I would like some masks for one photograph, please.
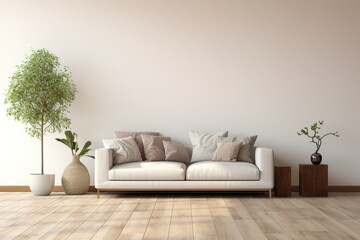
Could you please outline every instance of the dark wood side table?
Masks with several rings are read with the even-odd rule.
[[[299,192],[300,196],[307,197],[328,197],[328,165],[322,164],[323,165],[301,164],[299,166]]]
[[[275,185],[274,187],[275,195],[281,197],[290,197],[291,195],[291,167],[287,166],[275,166],[275,173],[274,171],[275,179]]]

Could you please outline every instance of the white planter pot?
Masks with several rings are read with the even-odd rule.
[[[49,196],[53,189],[55,180],[55,174],[43,174],[45,175],[37,174],[30,174],[30,182],[29,186],[33,195],[38,196]]]

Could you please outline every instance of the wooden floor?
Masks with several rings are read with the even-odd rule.
[[[268,199],[267,195],[252,193],[214,193],[210,194],[200,193],[140,193],[102,194],[99,200],[94,194],[75,196],[69,196],[59,193],[54,193],[48,197],[35,197],[28,193],[0,193],[0,239],[153,239],[253,239],[257,240],[268,239],[360,239],[360,193],[330,193],[328,198],[302,198],[296,194],[289,198],[278,198]]]

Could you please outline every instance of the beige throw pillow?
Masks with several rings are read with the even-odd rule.
[[[211,160],[217,148],[218,142],[219,142],[218,137],[227,137],[228,133],[228,131],[219,132],[215,133],[203,133],[196,131],[190,131],[189,134],[190,139],[193,146],[193,150],[192,155],[191,162],[195,162],[202,161]]]
[[[253,160],[251,158],[251,152],[257,138],[257,135],[253,136],[247,137],[223,137],[219,137],[219,141],[222,142],[240,142],[242,143],[238,154],[237,161],[253,162]]]
[[[180,161],[186,163],[190,162],[190,158],[188,154],[187,150],[182,144],[176,143],[170,141],[162,140],[165,152],[165,160],[176,161]]]
[[[227,161],[236,161],[237,159],[238,154],[241,147],[241,142],[219,142],[216,150],[212,159],[212,160]]]
[[[133,137],[125,137],[127,138],[115,139],[104,139],[102,140],[105,148],[113,149],[115,151],[115,155],[113,160],[115,165],[116,164],[120,164],[128,162],[133,162],[142,161],[141,154],[139,150],[138,146]]]
[[[144,147],[145,156],[146,160],[154,161],[155,160],[165,160],[165,152],[162,140],[171,141],[171,138],[169,137],[146,135],[142,134],[141,136]]]
[[[140,132],[122,131],[115,131],[115,137],[118,138],[123,138],[128,137],[130,136],[134,138],[139,148],[141,154],[142,160],[145,160],[144,146],[142,141],[141,134],[157,136],[161,135],[157,132]]]

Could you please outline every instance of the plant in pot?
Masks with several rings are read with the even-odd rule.
[[[84,145],[80,151],[77,139],[77,133],[67,130],[69,131],[65,131],[65,137],[67,137],[63,139],[57,138],[55,139],[70,148],[72,155],[72,161],[65,169],[63,173],[61,181],[63,187],[66,194],[83,194],[87,192],[90,184],[90,176],[88,171],[86,167],[80,162],[80,157],[85,156],[93,158],[95,157],[87,154],[91,149],[89,148],[92,144],[91,141],[87,141]]]
[[[314,165],[318,165],[320,164],[322,160],[322,156],[319,152],[321,145],[322,147],[323,140],[325,137],[333,135],[333,136],[338,137],[340,136],[337,131],[335,132],[329,132],[320,136],[319,131],[324,123],[324,121],[319,121],[314,123],[310,126],[310,131],[308,127],[301,128],[303,129],[296,133],[300,136],[303,135],[309,138],[310,138],[310,143],[314,143],[316,146],[316,151],[311,156],[311,161]]]
[[[54,184],[55,174],[44,174],[44,136],[47,132],[51,133],[60,132],[64,129],[68,128],[70,124],[70,119],[66,116],[67,110],[75,98],[76,88],[71,78],[71,74],[66,66],[61,69],[58,57],[51,53],[45,49],[33,50],[22,64],[17,66],[17,69],[10,79],[10,83],[5,95],[5,104],[11,105],[7,109],[7,115],[13,116],[15,120],[23,122],[26,126],[26,131],[29,135],[40,139],[41,147],[41,170],[40,174],[30,174],[30,189],[34,195],[49,195],[52,191]]]

